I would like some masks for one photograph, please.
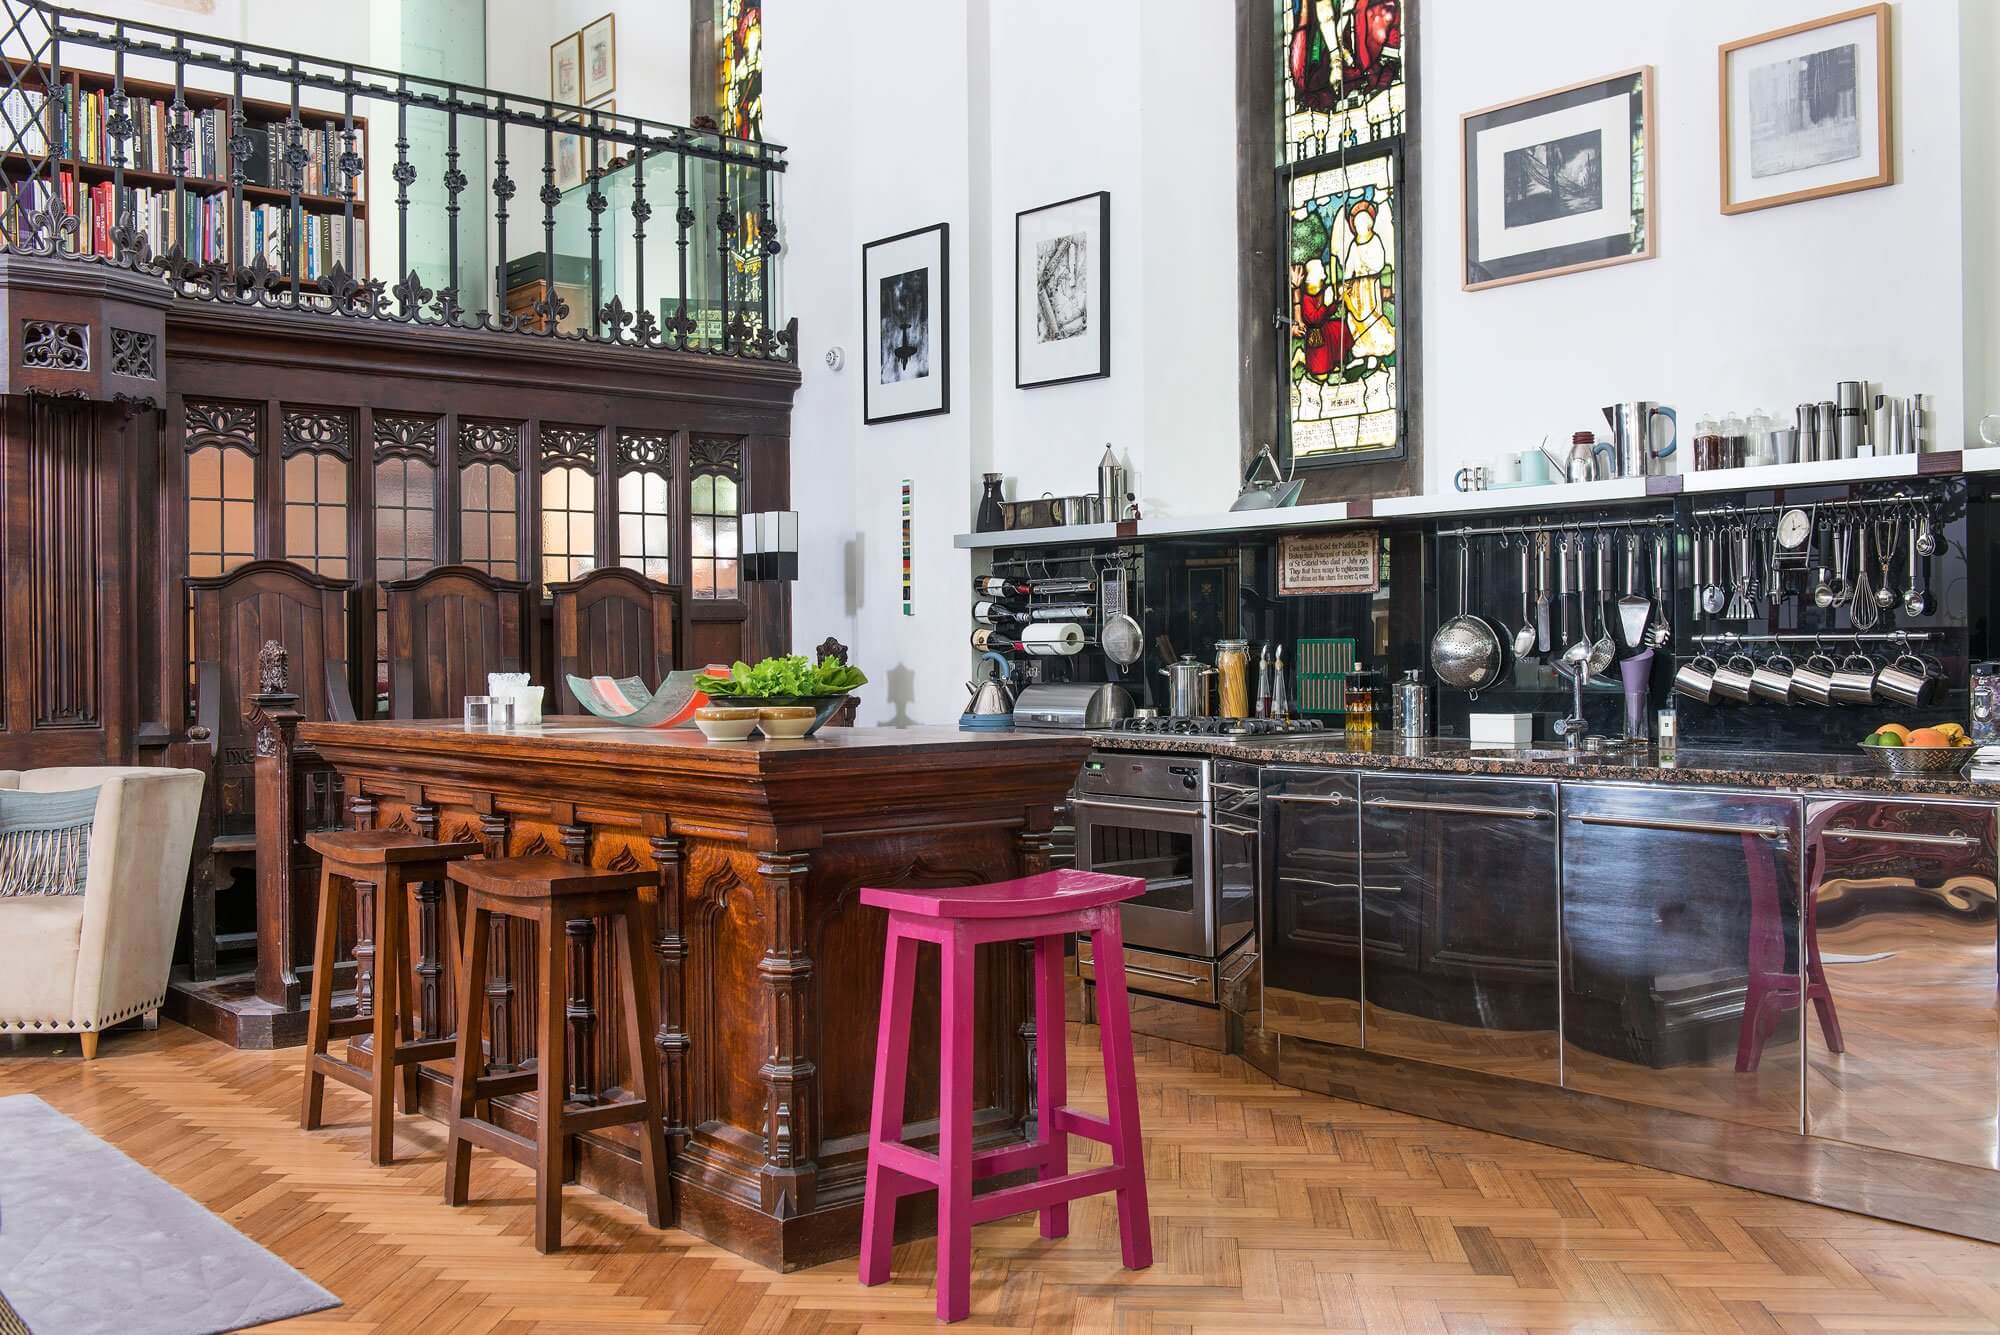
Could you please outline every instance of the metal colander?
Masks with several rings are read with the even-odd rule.
[[[1431,643],[1430,660],[1434,672],[1445,685],[1477,694],[1498,680],[1503,664],[1504,654],[1499,636],[1491,624],[1467,611],[1468,591],[1469,543],[1460,539],[1459,613],[1439,626]]]

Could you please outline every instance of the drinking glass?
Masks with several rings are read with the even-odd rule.
[[[469,695],[464,698],[464,727],[468,730],[484,730],[490,727],[492,720],[494,697],[487,695]]]

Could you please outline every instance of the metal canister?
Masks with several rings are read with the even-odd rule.
[[[1431,730],[1429,689],[1419,670],[1411,669],[1405,672],[1404,677],[1392,687],[1392,727],[1395,735],[1409,737],[1424,737],[1429,735]]]
[[[1860,457],[1866,437],[1866,422],[1864,412],[1864,384],[1858,381],[1844,380],[1836,384],[1836,438],[1838,446],[1838,457],[1845,459]]]

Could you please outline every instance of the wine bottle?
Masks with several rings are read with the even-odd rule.
[[[999,625],[1003,623],[1018,622],[1024,619],[1024,610],[1015,605],[992,599],[983,599],[973,604],[972,615],[975,620],[986,625]]]
[[[1033,584],[1009,580],[994,576],[974,577],[973,584],[974,592],[982,597],[995,598],[1027,598],[1033,593]]]
[[[981,627],[972,631],[970,644],[978,652],[1023,653],[1028,651],[1028,647],[1018,636],[1018,631],[993,627]]]

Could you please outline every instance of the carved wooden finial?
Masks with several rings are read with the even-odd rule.
[[[844,664],[848,662],[848,647],[833,637],[829,637],[818,646],[817,653],[819,659],[825,659],[830,658],[840,663]]]
[[[275,640],[267,640],[258,654],[259,691],[263,694],[281,694],[289,691],[289,652],[283,644]]]

